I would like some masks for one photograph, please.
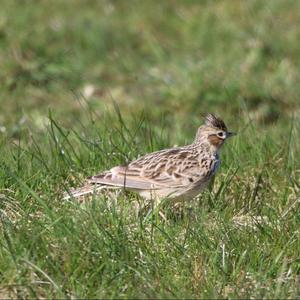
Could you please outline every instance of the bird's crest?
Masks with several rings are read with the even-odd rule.
[[[222,119],[217,117],[213,114],[210,114],[210,113],[205,116],[205,125],[208,125],[206,126],[217,128],[224,131],[227,131],[227,128],[223,120]]]

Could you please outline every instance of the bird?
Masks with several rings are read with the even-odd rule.
[[[104,189],[112,189],[110,188],[124,189],[138,193],[146,200],[154,200],[157,202],[167,199],[177,202],[190,200],[194,198],[202,192],[212,179],[218,170],[220,165],[220,150],[226,140],[236,133],[228,131],[223,119],[209,112],[204,118],[204,124],[198,128],[194,141],[190,144],[185,146],[169,148],[147,154],[125,165],[116,166],[97,175],[87,178],[86,183],[80,188],[67,191],[64,195],[64,199],[80,198],[97,193]]]

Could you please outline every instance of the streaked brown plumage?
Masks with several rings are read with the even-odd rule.
[[[191,199],[198,195],[209,182],[220,166],[219,151],[227,138],[234,134],[229,132],[223,120],[212,114],[208,114],[205,118],[205,124],[198,129],[195,139],[192,144],[186,146],[173,148],[159,151],[148,154],[132,162],[125,166],[118,166],[87,179],[87,184],[81,188],[71,191],[64,197],[65,199],[81,197],[87,194],[93,193],[106,188],[124,188],[138,193],[147,200],[151,199],[160,200],[166,198],[170,198],[176,200],[182,200]]]

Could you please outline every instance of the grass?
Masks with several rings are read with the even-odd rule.
[[[299,220],[300,145],[299,102],[300,54],[299,1],[253,1],[249,2],[205,1],[89,1],[58,1],[46,2],[5,0],[1,2],[0,21],[0,99],[2,106],[0,114],[0,197],[1,235],[0,258],[0,298],[299,298],[300,267]],[[118,164],[123,164],[147,152],[190,142],[202,121],[200,113],[213,112],[223,117],[229,128],[240,133],[222,148],[222,166],[211,191],[204,192],[192,205],[192,212],[177,220],[161,218],[158,214],[136,214],[134,201],[142,202],[135,194],[122,193],[116,197],[109,194],[101,194],[85,205],[62,201],[61,196],[67,187],[79,185],[85,177]]]

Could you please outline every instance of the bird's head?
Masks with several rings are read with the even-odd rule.
[[[207,114],[205,117],[205,124],[200,127],[199,128],[196,136],[195,141],[196,142],[200,143],[205,141],[209,143],[211,147],[216,149],[217,151],[224,144],[225,140],[234,135],[235,135],[235,133],[228,131],[226,126],[224,122],[221,118],[219,118],[212,114]]]

